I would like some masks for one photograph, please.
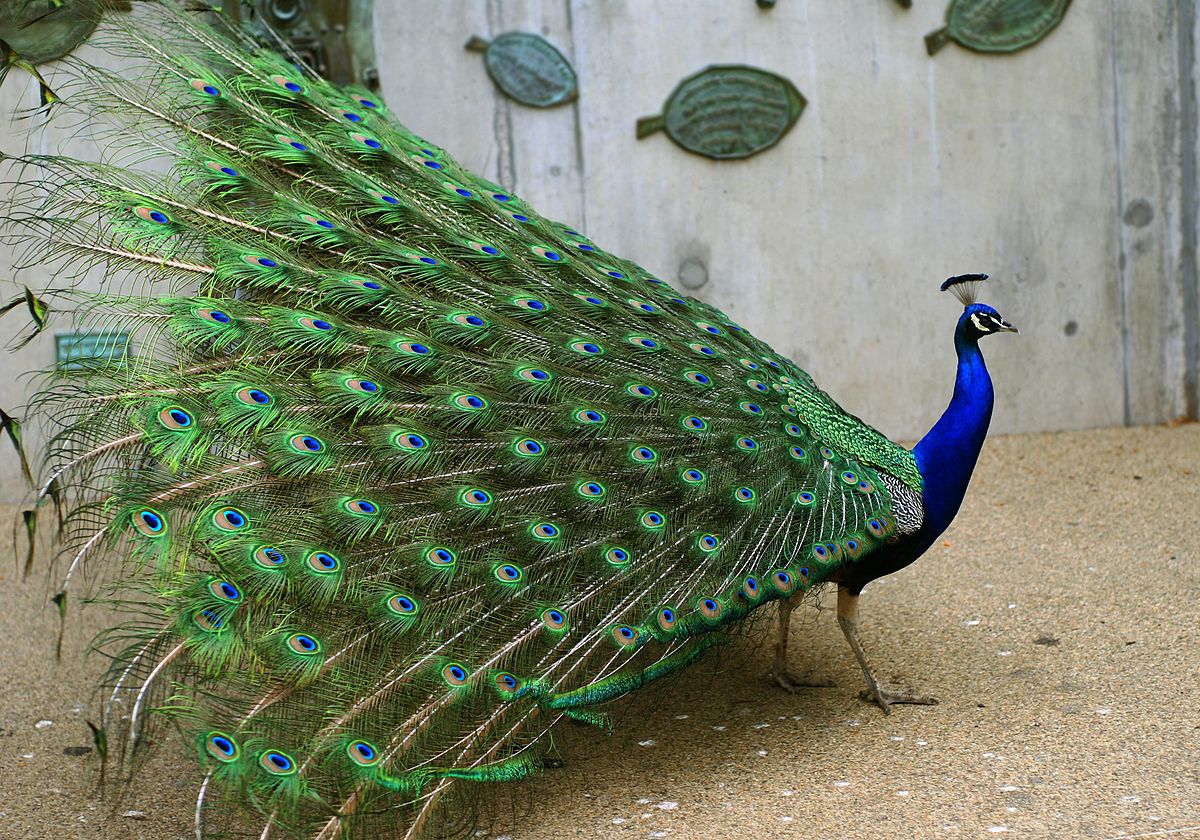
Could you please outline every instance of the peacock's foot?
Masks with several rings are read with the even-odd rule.
[[[912,690],[893,686],[887,686],[880,684],[873,684],[870,688],[859,693],[859,697],[866,701],[875,703],[887,714],[891,713],[890,705],[897,704],[937,705],[939,701],[932,696],[915,694]]]
[[[778,670],[772,669],[768,674],[769,678],[787,692],[793,693],[802,688],[826,688],[835,687],[834,683],[827,681],[816,681],[807,676],[803,677],[797,677],[785,670]]]

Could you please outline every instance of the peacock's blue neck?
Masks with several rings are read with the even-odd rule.
[[[924,483],[923,500],[926,506],[926,521],[923,529],[930,544],[947,528],[960,507],[989,426],[994,400],[993,386],[977,342],[977,336],[969,328],[969,319],[964,315],[955,331],[955,347],[959,358],[953,395],[948,407],[937,422],[913,450]]]

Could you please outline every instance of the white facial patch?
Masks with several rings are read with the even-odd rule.
[[[975,327],[981,332],[987,333],[995,330],[995,328],[990,317],[988,319],[987,323],[982,321],[979,313],[973,313],[971,316],[971,320]]]

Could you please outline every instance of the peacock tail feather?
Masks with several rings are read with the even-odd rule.
[[[914,457],[838,407],[805,373],[727,317],[460,166],[445,151],[403,128],[375,93],[337,88],[194,13],[157,5],[110,22],[97,41],[122,61],[120,74],[74,59],[58,105],[110,143],[104,162],[34,155],[8,161],[21,183],[9,221],[38,261],[57,261],[66,284],[93,268],[104,272],[104,292],[46,291],[51,318],[71,310],[88,331],[129,333],[131,351],[108,362],[54,373],[30,409],[54,428],[38,499],[63,506],[60,605],[83,588],[79,578],[104,577],[130,616],[98,641],[114,655],[104,692],[102,729],[132,757],[152,717],[173,719],[189,736],[205,769],[198,805],[222,789],[257,815],[264,836],[416,836],[465,822],[474,782],[518,779],[538,770],[553,724],[564,717],[604,725],[603,703],[688,667],[764,604],[808,590],[883,543],[895,529],[885,472],[920,493]]]

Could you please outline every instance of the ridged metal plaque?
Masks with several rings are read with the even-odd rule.
[[[660,115],[638,119],[636,131],[639,139],[662,129],[678,145],[685,150],[717,160],[747,158],[775,145],[796,123],[807,103],[805,98],[788,79],[764,70],[740,65],[715,65],[682,80],[669,96]]]
[[[925,37],[927,51],[931,56],[952,40],[974,51],[993,53],[1011,53],[1035,44],[1043,38],[1061,22],[1072,0],[952,0],[946,13],[946,26]]]
[[[99,10],[95,0],[71,0],[56,8],[47,0],[0,0],[0,39],[19,56],[35,66],[67,55],[88,38],[97,25]]]
[[[493,81],[508,97],[527,105],[546,108],[570,102],[576,98],[578,89],[576,73],[568,60],[549,42],[535,33],[511,32],[500,35],[490,42],[476,36],[467,41],[466,48],[483,53],[486,70]]]

